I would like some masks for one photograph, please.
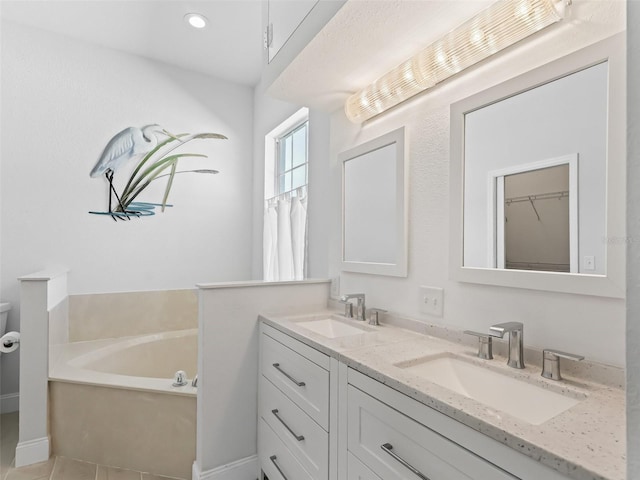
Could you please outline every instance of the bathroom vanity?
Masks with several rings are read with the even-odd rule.
[[[518,370],[507,367],[505,359],[478,360],[474,349],[454,342],[387,325],[373,326],[324,311],[315,315],[291,317],[260,317],[259,434],[258,453],[261,470],[271,480],[323,479],[336,480],[457,479],[499,480],[624,479],[624,396],[622,390],[571,377],[560,382],[542,379],[537,365]],[[462,395],[458,380],[471,390]]]

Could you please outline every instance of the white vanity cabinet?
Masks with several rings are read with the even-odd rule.
[[[475,479],[514,480],[514,477],[430,429],[349,384],[348,391],[348,450],[384,480],[401,480],[407,478],[426,478],[432,480],[466,480]]]
[[[261,468],[270,480],[295,480],[300,479],[329,480],[330,374],[332,358],[262,323],[260,337],[259,418],[258,433],[258,454]]]
[[[565,476],[429,407],[352,369],[348,369],[347,410],[341,414],[346,416],[347,428],[347,474],[340,480],[406,480],[569,480]]]
[[[269,325],[260,323],[260,349],[258,455],[261,469],[269,480],[567,480],[568,477],[428,406],[352,368]]]

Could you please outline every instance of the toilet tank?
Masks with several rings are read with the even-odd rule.
[[[8,313],[11,309],[11,305],[8,303],[0,303],[0,336],[4,335],[4,334],[6,330],[6,325]]]

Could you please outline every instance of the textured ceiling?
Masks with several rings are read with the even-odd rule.
[[[220,0],[198,1],[156,0],[88,0],[76,1],[48,0],[44,1],[22,0],[1,0],[0,13],[3,19],[64,35],[80,40],[161,61],[245,85],[254,85],[259,81],[262,61],[261,14],[262,8],[260,0]],[[192,12],[202,13],[209,19],[210,26],[202,31],[191,28],[183,20],[183,15]]]

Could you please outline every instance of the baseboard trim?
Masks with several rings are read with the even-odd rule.
[[[15,461],[16,467],[20,467],[46,461],[49,459],[50,453],[50,438],[48,436],[37,439],[23,442],[19,442],[16,448],[16,454]]]
[[[10,413],[15,412],[19,410],[19,393],[12,393],[8,394],[0,395],[0,414]]]
[[[258,479],[259,473],[259,464],[257,454],[244,458],[226,465],[221,466],[210,470],[201,471],[195,461],[192,470],[192,480],[254,480]]]

